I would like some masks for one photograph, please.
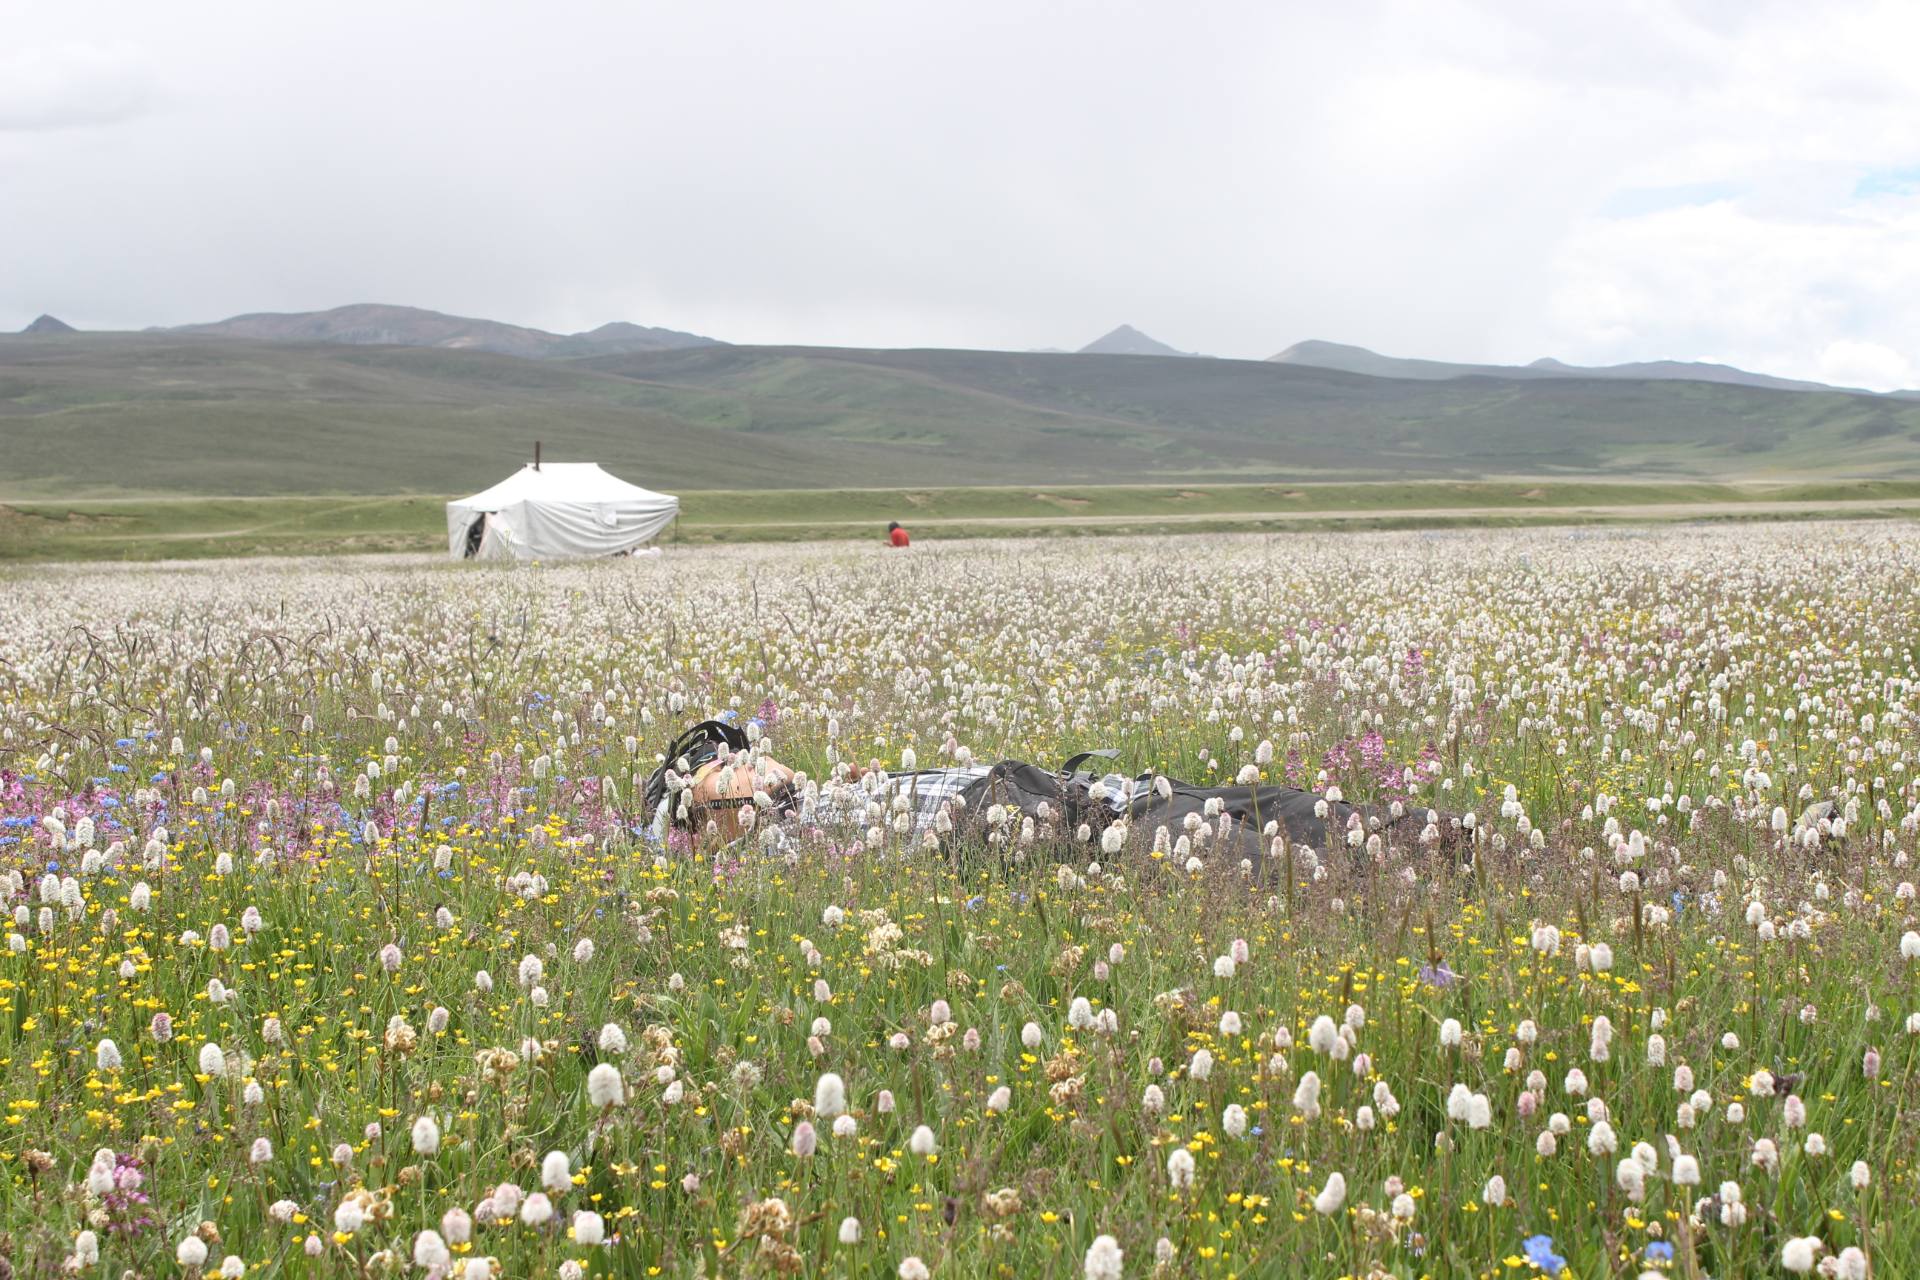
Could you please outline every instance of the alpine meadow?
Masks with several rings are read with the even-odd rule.
[[[6,1247],[18,1274],[600,1276],[1120,1277],[1911,1274],[1917,1270],[1914,1061],[1920,1042],[1920,924],[1914,917],[1920,533],[1880,523],[1756,527],[975,542],[890,558],[820,547],[706,548],[698,576],[669,559],[529,567],[302,559],[168,567],[43,566],[0,595],[0,853],[12,913],[0,974]],[[1314,840],[1260,832],[1258,858],[1224,858],[1234,818],[1211,808],[1168,830],[995,807],[919,825],[885,779],[936,763],[1060,760],[1093,747],[1141,783],[1290,784],[1409,822],[1330,821]],[[797,768],[798,815],[725,844],[651,830],[640,794],[681,725],[720,714]]]

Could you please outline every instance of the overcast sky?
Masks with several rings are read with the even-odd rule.
[[[1876,389],[1920,383],[1920,5],[1831,3],[1160,3],[614,3],[0,3],[0,330],[48,311],[82,327],[127,328],[380,300],[571,331],[619,318],[743,342],[1073,348],[1126,321],[1179,348],[1256,359],[1313,336],[1398,354],[1469,360],[1701,358]]]

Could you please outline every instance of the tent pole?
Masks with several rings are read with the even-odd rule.
[[[533,469],[537,471],[541,470],[541,442],[536,439],[534,453]]]

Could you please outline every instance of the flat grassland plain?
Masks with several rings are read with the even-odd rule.
[[[1362,530],[1878,517],[1920,514],[1920,481],[1834,479],[1788,483],[1417,480],[1369,483],[1150,484],[684,492],[681,517],[665,537],[669,544],[876,539],[888,520],[900,520],[921,539],[1189,532]],[[0,490],[0,561],[196,559],[215,556],[430,551],[446,547],[445,497],[352,495],[208,498],[182,494],[82,500],[10,499]]]
[[[1920,821],[1920,530],[1901,522],[1006,542],[884,552],[815,546],[671,549],[658,560],[531,568],[347,559],[9,569],[0,599],[0,861],[11,919],[0,961],[0,1194],[14,1274],[161,1274],[557,1276],[1735,1276],[1920,1274],[1915,1115],[1920,997],[1912,861]],[[1258,866],[1213,856],[1214,822],[1168,831],[1000,825],[997,844],[954,848],[878,804],[844,829],[790,828],[791,848],[659,849],[643,835],[638,786],[677,726],[728,709],[825,789],[848,760],[906,768],[1116,747],[1119,768],[1221,783],[1258,776],[1472,823],[1473,866],[1363,828],[1272,850]]]

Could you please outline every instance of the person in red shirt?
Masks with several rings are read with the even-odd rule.
[[[910,545],[910,539],[906,530],[897,522],[891,522],[888,527],[888,535],[891,546],[896,547],[906,547]]]

